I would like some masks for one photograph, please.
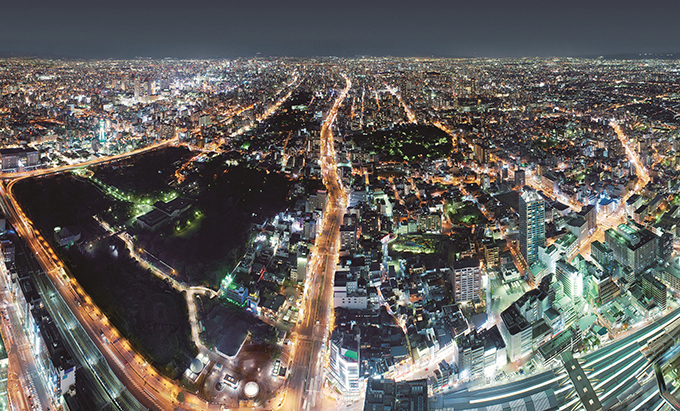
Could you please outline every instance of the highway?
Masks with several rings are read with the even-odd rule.
[[[74,292],[69,295],[69,290],[73,290],[68,283],[63,280],[61,268],[41,244],[27,222],[19,219],[14,199],[5,195],[4,186],[2,189],[4,214],[13,225],[21,237],[30,247],[39,265],[47,273],[32,277],[42,299],[43,303],[61,332],[65,344],[70,350],[80,366],[85,368],[99,380],[99,394],[104,404],[114,404],[117,409],[130,410],[151,408],[142,405],[126,391],[120,380],[109,367],[106,361],[102,361],[102,355],[95,343],[98,327],[93,318],[92,308],[88,303],[78,307],[75,301]],[[9,197],[13,201],[6,201]]]
[[[346,196],[337,172],[337,168],[332,129],[339,108],[346,97],[351,85],[349,78],[345,77],[346,86],[336,99],[321,128],[321,165],[324,183],[327,189],[328,198],[321,225],[321,231],[317,236],[310,263],[310,270],[306,281],[300,320],[295,330],[294,343],[295,349],[290,367],[291,372],[285,387],[285,396],[280,408],[287,411],[322,409],[320,392],[324,379],[322,370],[324,349],[333,323],[331,318],[334,276],[338,255],[339,230],[345,210]]]

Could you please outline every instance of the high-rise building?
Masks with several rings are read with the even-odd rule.
[[[481,142],[479,142],[474,144],[474,154],[475,160],[476,160],[481,164],[486,164],[489,160],[489,147],[485,144]]]
[[[597,211],[595,205],[587,205],[582,208],[582,210],[577,214],[587,222],[588,226],[588,232],[591,233],[597,229]]]
[[[604,243],[596,240],[591,243],[591,256],[602,268],[608,265],[614,260],[613,256],[613,252],[611,248]]]
[[[653,300],[660,309],[665,310],[667,303],[667,289],[666,285],[661,282],[650,273],[646,273],[642,276],[641,281],[642,287],[646,297]]]
[[[459,368],[459,373],[462,379],[474,379],[484,375],[493,376],[498,366],[506,365],[506,345],[496,324],[489,329],[475,330],[458,338],[454,347],[454,357]]]
[[[521,313],[517,305],[513,303],[505,310],[501,314],[501,323],[500,330],[506,345],[506,350],[507,356],[510,361],[514,361],[531,351],[533,340],[533,328],[531,324]]]
[[[545,245],[545,207],[544,200],[536,191],[528,190],[522,193],[519,199],[520,231],[520,250],[526,261],[529,266],[538,260],[538,247]]]
[[[485,239],[483,243],[484,250],[485,256],[485,262],[487,269],[498,269],[500,261],[500,251],[505,247],[505,241],[499,240],[494,241],[489,239]]]
[[[612,279],[611,274],[600,270],[597,270],[595,275],[589,277],[591,288],[594,292],[595,303],[596,302],[600,304],[605,304],[617,297],[621,293],[616,283]]]
[[[138,101],[140,97],[140,80],[138,76],[134,76],[134,97],[136,101]]]
[[[98,138],[99,142],[103,144],[104,143],[106,142],[105,121],[103,119],[100,119],[98,125]]]
[[[556,265],[556,272],[557,280],[562,284],[564,293],[568,297],[574,302],[583,297],[583,276],[576,267],[564,260],[559,260]]]
[[[357,246],[357,229],[356,225],[342,225],[340,228],[340,245],[342,251],[352,251],[356,250]]]
[[[481,297],[481,278],[482,274],[479,260],[475,259],[465,259],[463,260],[455,261],[452,266],[452,282],[454,293],[454,300],[457,302],[471,301]]]
[[[672,255],[673,251],[674,235],[671,233],[664,233],[658,238],[657,253],[657,257],[665,261],[669,259]]]

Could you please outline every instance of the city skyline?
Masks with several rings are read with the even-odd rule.
[[[37,0],[30,3],[14,2],[2,6],[8,18],[0,29],[0,55],[95,59],[110,58],[126,59],[138,57],[165,58],[229,58],[263,56],[311,57],[316,56],[480,57],[587,56],[679,52],[680,34],[675,27],[674,17],[680,14],[680,5],[672,2],[605,1],[596,3],[577,1],[546,4],[538,1],[506,2],[491,0],[480,2],[413,1],[331,2],[320,4],[303,1],[285,2],[216,2],[207,0],[191,3],[158,1],[101,3],[75,1],[60,3]]]
[[[588,3],[416,2],[273,3],[178,2],[35,3],[8,6],[0,40],[0,410],[194,410],[329,411],[529,409],[537,411],[680,410],[680,108],[680,53],[661,53],[680,43],[674,21],[677,5],[657,2],[644,8],[630,1]],[[595,57],[553,57],[598,51]],[[474,55],[470,58],[435,58],[428,55]]]

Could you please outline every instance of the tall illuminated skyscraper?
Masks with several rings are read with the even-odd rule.
[[[98,136],[99,142],[103,144],[104,143],[106,142],[105,122],[103,119],[102,119],[99,120]]]
[[[536,191],[527,190],[520,195],[519,202],[520,230],[520,250],[526,261],[529,266],[538,260],[538,247],[545,245],[545,208],[544,201]]]

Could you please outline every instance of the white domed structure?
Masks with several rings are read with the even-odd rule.
[[[254,381],[250,381],[244,385],[244,392],[245,396],[249,398],[253,398],[258,395],[259,391],[259,385]]]
[[[203,369],[203,364],[198,358],[194,358],[196,359],[193,359],[190,365],[190,369],[192,373],[199,374]]]

